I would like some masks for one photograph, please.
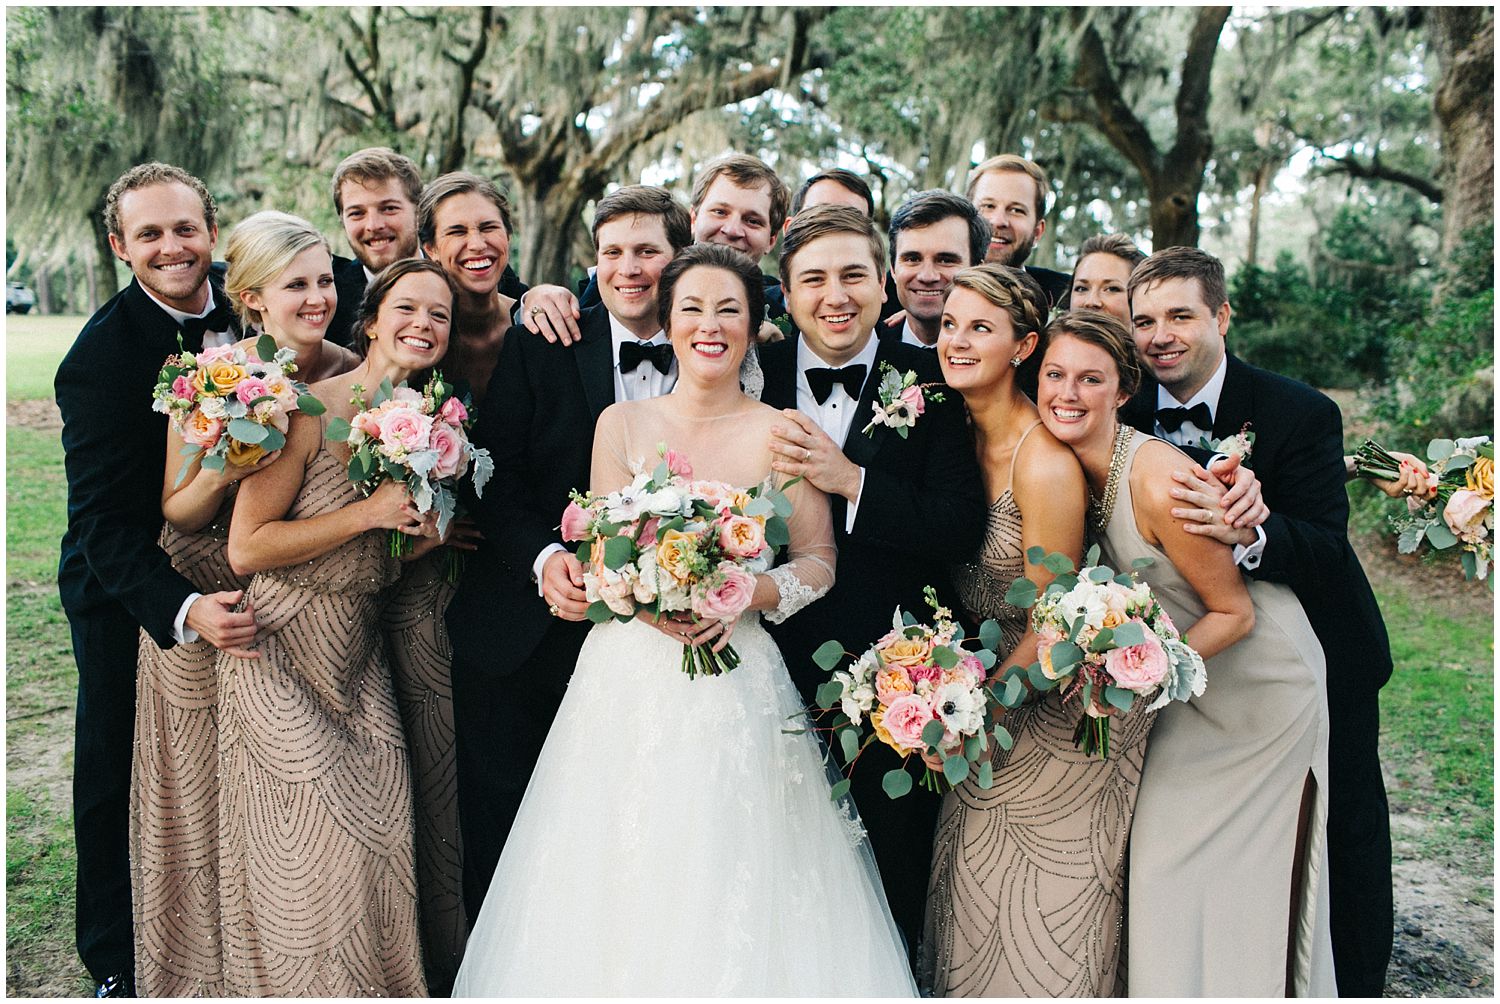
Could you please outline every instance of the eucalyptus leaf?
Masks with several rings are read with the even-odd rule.
[[[830,794],[830,800],[836,801],[845,796],[848,792],[852,783],[850,779],[844,778],[833,785]]]
[[[1150,567],[1155,563],[1155,559],[1151,557],[1141,557],[1134,559],[1131,563],[1132,569],[1139,570]]]
[[[1449,474],[1450,475],[1456,472],[1465,470],[1473,465],[1475,458],[1465,454],[1453,455],[1445,464],[1444,471],[1445,480]]]
[[[1002,644],[1003,634],[999,624],[993,619],[987,619],[981,623],[978,634],[980,642],[986,649],[996,650]]]
[[[952,648],[945,646],[938,646],[933,649],[932,656],[933,662],[941,669],[952,669],[960,662],[961,654]]]
[[[768,517],[775,513],[775,505],[768,499],[761,497],[753,499],[743,507],[743,515],[751,517],[764,516]]]
[[[373,472],[373,460],[366,451],[360,450],[352,455],[348,468],[348,475],[351,480],[357,482],[365,482]]]
[[[1058,552],[1054,552],[1045,556],[1040,564],[1047,569],[1057,575],[1066,574],[1075,570],[1072,560],[1065,555]]]
[[[652,480],[659,484],[663,484],[668,481],[671,475],[670,469],[664,460],[657,464],[652,473]]]
[[[1072,642],[1064,641],[1054,644],[1049,653],[1051,662],[1055,672],[1059,675],[1065,675],[1071,672],[1084,659],[1084,653],[1081,647]]]
[[[249,445],[259,445],[266,437],[268,427],[247,419],[231,419],[228,425],[227,432],[234,439]]]
[[[1033,688],[1039,691],[1045,692],[1056,688],[1058,681],[1051,680],[1042,672],[1039,663],[1032,663],[1028,669],[1028,678]]]
[[[790,541],[789,529],[785,520],[778,515],[767,520],[764,530],[765,539],[772,548],[779,548],[787,546]]]
[[[933,719],[925,724],[921,733],[921,739],[928,747],[935,747],[942,741],[945,730],[943,723],[939,720]]]
[[[997,657],[994,651],[988,648],[984,648],[974,653],[983,668],[988,671],[993,668],[997,661]]]
[[[307,415],[316,417],[325,413],[326,407],[320,399],[310,393],[303,393],[298,396],[296,401],[297,409]]]
[[[1097,565],[1101,552],[1099,545],[1095,543],[1088,548],[1083,562],[1087,566],[1092,566]]]
[[[1111,628],[1103,628],[1096,633],[1094,638],[1089,647],[1089,651],[1093,653],[1100,653],[1108,651],[1113,646],[1114,632]]]
[[[985,747],[984,732],[977,735],[968,737],[964,740],[963,747],[963,754],[964,758],[970,761],[977,760]]]
[[[839,705],[843,692],[843,686],[836,680],[830,679],[819,685],[815,694],[816,702],[820,708],[831,708]]]
[[[273,338],[267,334],[262,334],[257,340],[255,347],[256,354],[262,362],[268,363],[273,361],[277,348],[276,344]]]
[[[346,442],[352,429],[350,423],[342,417],[333,417],[326,423],[325,438],[337,442]]]
[[[813,661],[823,670],[830,671],[839,663],[845,654],[845,650],[841,643],[835,640],[830,640],[825,642],[816,649],[812,656]]]
[[[1145,643],[1145,629],[1141,624],[1134,621],[1129,621],[1113,629],[1113,639],[1116,646],[1122,648],[1128,648]]]
[[[993,725],[992,731],[996,741],[1001,748],[1008,751],[1012,749],[1014,745],[1014,738],[1004,726],[997,723]]]
[[[945,758],[943,762],[943,775],[949,784],[955,786],[967,778],[970,768],[970,762],[962,756],[953,755]]]
[[[221,472],[226,468],[226,461],[223,456],[210,454],[204,456],[201,462],[202,469]]]
[[[1016,708],[1024,698],[1025,688],[1019,678],[1013,676],[1006,680],[1004,686],[1004,693],[1001,703],[1008,708]]]
[[[1039,592],[1036,584],[1027,578],[1021,577],[1012,582],[1004,597],[1004,602],[1021,609],[1025,609],[1034,605]]]
[[[902,616],[903,622],[905,626],[910,627],[917,625],[918,622],[915,616],[909,612],[903,611]]]
[[[630,561],[633,550],[632,543],[628,537],[619,536],[609,538],[604,545],[603,559],[606,568],[613,570],[618,570]]]
[[[1478,568],[1476,554],[1465,549],[1460,556],[1461,563],[1466,580],[1472,580],[1477,577]]]
[[[1428,444],[1427,455],[1429,460],[1438,463],[1448,460],[1454,453],[1456,449],[1456,441],[1449,439],[1434,439]]]
[[[772,490],[765,496],[772,504],[775,514],[783,518],[789,518],[793,510],[792,504],[785,494],[779,491]]]
[[[993,785],[993,764],[989,761],[984,761],[978,765],[976,773],[976,784],[983,790],[989,790]]]
[[[887,772],[882,779],[882,787],[887,796],[893,800],[909,793],[913,786],[912,779],[905,769],[898,767]]]
[[[1098,566],[1090,569],[1088,573],[1088,580],[1094,583],[1102,583],[1107,582],[1114,577],[1114,570],[1105,566]]]
[[[592,551],[592,541],[586,540],[579,544],[576,556],[580,564],[587,566],[590,563]]]
[[[1110,686],[1106,686],[1104,696],[1108,703],[1122,712],[1127,712],[1131,709],[1135,695],[1125,688]]]
[[[586,615],[590,621],[596,624],[601,624],[610,620],[615,615],[603,601],[595,601],[587,608]]]
[[[852,762],[859,752],[857,730],[849,728],[838,731],[838,735],[845,764]]]
[[[285,444],[285,437],[279,430],[272,426],[265,427],[266,434],[263,440],[260,444],[268,453],[280,450]]]
[[[1444,522],[1439,521],[1431,524],[1427,527],[1426,534],[1428,540],[1436,549],[1445,549],[1454,545],[1458,542],[1457,538]]]

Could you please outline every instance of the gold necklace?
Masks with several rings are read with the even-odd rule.
[[[1087,507],[1090,521],[1098,533],[1104,533],[1110,523],[1117,496],[1120,479],[1123,473],[1128,455],[1128,448],[1134,429],[1121,423],[1117,426],[1109,472],[1101,499],[1096,499],[1091,488],[1087,488]]]

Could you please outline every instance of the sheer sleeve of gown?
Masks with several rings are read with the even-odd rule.
[[[716,480],[739,487],[777,483],[770,470],[769,427],[780,415],[770,408],[713,419],[675,420],[653,401],[611,406],[599,417],[593,449],[590,488],[595,492],[611,492],[630,482],[637,471],[656,463],[660,446],[671,448],[687,458],[697,479]],[[778,589],[779,600],[775,608],[765,612],[765,619],[777,624],[827,592],[834,582],[836,555],[828,496],[804,480],[784,490],[793,507],[788,523],[790,541],[782,562],[767,573]]]

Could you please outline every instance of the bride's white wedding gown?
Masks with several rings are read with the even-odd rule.
[[[779,650],[752,613],[741,618],[731,639],[743,662],[725,676],[690,679],[681,671],[682,645],[640,621],[596,625],[587,639],[474,928],[454,990],[455,996],[914,996],[905,950],[887,909],[869,846],[847,803],[834,803],[817,742],[810,734],[786,734],[801,706]],[[625,457],[655,457],[655,444],[666,442],[693,461],[696,477],[743,485],[761,483],[770,468],[765,432],[779,415],[766,407],[706,420],[676,420],[659,400],[614,407],[600,417],[592,485],[611,491],[632,477]],[[790,561],[772,571],[783,599],[772,618],[786,616],[831,586],[833,546],[826,498],[803,483],[791,487]]]

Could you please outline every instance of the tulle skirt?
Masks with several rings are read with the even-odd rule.
[[[732,638],[743,662],[726,676],[689,679],[681,670],[681,645],[639,621],[595,626],[585,644],[475,925],[454,990],[455,996],[913,996],[915,991],[901,939],[889,915],[869,846],[850,803],[830,801],[830,782],[814,736],[783,731],[803,727],[798,698],[778,649],[753,615],[744,617]]]

